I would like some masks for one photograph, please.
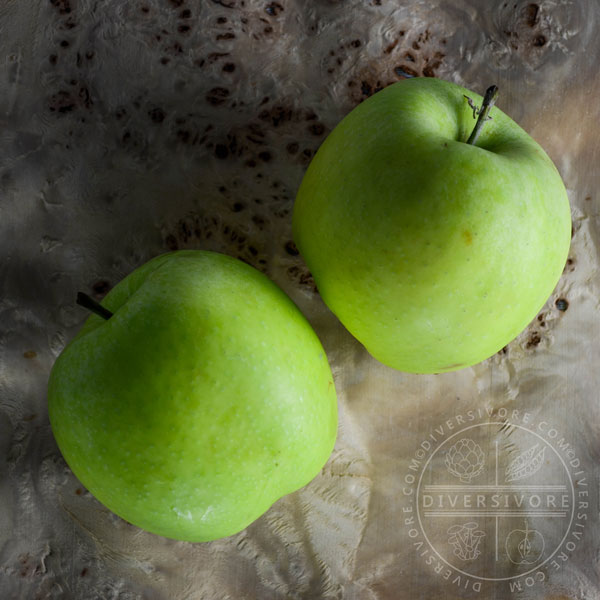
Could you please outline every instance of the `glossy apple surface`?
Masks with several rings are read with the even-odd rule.
[[[344,118],[323,143],[308,168],[296,198],[293,217],[294,240],[313,275],[324,301],[353,335],[382,363],[403,371],[422,373],[452,371],[483,361],[506,345],[528,325],[551,294],[565,265],[570,243],[571,224],[569,203],[563,182],[549,157],[529,135],[495,106],[475,145],[465,143],[476,123],[465,94],[481,107],[482,97],[454,84],[428,77],[400,81],[367,99]]]
[[[148,531],[180,540],[207,541],[237,533],[264,513],[276,500],[310,482],[327,460],[335,442],[337,421],[336,394],[328,361],[316,334],[293,302],[268,278],[250,266],[225,255],[202,251],[178,251],[156,257],[121,281],[101,303],[114,314],[107,321],[93,313],[54,364],[49,383],[49,417],[58,445],[73,472],[98,500],[124,519]]]

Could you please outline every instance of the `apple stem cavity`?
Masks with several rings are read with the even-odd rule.
[[[107,320],[114,314],[94,300],[88,295],[82,292],[78,292],[76,302],[83,307],[86,308],[101,317]]]
[[[473,104],[471,99],[465,96],[469,102],[469,104],[474,110],[474,115],[478,115],[477,121],[471,134],[466,143],[474,146],[479,136],[484,123],[492,117],[489,117],[489,112],[496,102],[498,94],[498,86],[493,85],[488,87],[485,94],[481,108],[477,109]]]

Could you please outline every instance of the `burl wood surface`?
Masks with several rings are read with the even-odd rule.
[[[600,531],[598,513],[600,416],[598,359],[600,326],[598,299],[600,75],[599,7],[596,2],[560,0],[524,2],[361,0],[4,0],[0,5],[0,591],[1,599],[316,599],[397,600],[443,598],[600,598]],[[49,427],[45,385],[54,360],[87,316],[73,301],[79,289],[99,299],[124,276],[154,255],[177,248],[211,249],[240,257],[268,274],[294,299],[318,332],[331,362],[339,397],[340,423],[337,447],[320,475],[302,490],[277,502],[265,516],[236,536],[207,544],[180,543],[145,533],[111,514],[80,485],[61,457]],[[400,78],[414,75],[441,77],[482,93],[493,82],[501,88],[498,104],[547,150],[565,181],[572,207],[574,238],[567,266],[553,296],[523,334],[490,360],[459,372],[432,376],[401,374],[374,361],[325,307],[290,237],[293,199],[308,163],[328,133],[354,106]],[[566,493],[554,516],[426,515],[425,485],[449,486],[464,499],[467,484],[493,502],[485,483],[523,490],[529,502],[537,484],[547,506],[549,484]],[[452,462],[462,438],[480,448],[464,459],[480,473],[460,478]]]

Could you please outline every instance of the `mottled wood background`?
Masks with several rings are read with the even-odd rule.
[[[598,300],[600,76],[599,5],[593,1],[351,0],[4,0],[0,5],[0,591],[1,599],[247,599],[334,598],[389,600],[472,597],[573,599],[600,598],[600,529],[598,510],[600,418],[598,357],[600,325]],[[211,249],[238,256],[267,273],[294,299],[319,333],[332,365],[340,404],[340,431],[335,451],[319,477],[302,490],[277,502],[263,518],[236,536],[209,544],[179,543],[148,534],[115,517],[86,492],[66,466],[53,439],[46,409],[46,383],[53,361],[87,316],[73,301],[79,289],[100,298],[130,271],[158,253],[177,248]],[[322,304],[310,275],[290,239],[293,199],[309,161],[330,130],[358,103],[402,77],[438,76],[482,93],[493,82],[500,87],[499,105],[545,148],[563,176],[573,209],[573,239],[569,262],[553,296],[529,328],[498,355],[473,368],[445,375],[407,375],[377,364]],[[544,567],[545,581],[513,593],[501,582],[466,591],[436,573],[421,559],[404,525],[403,477],[422,440],[439,424],[456,415],[480,407],[525,411],[554,424],[578,452],[590,487],[586,533],[559,569]]]

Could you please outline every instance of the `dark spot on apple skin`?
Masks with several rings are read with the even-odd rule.
[[[556,300],[555,305],[558,310],[562,312],[564,312],[568,309],[569,305],[569,302],[564,298],[560,298]]]
[[[464,230],[461,235],[466,245],[471,245],[473,241],[473,234],[468,230]]]

